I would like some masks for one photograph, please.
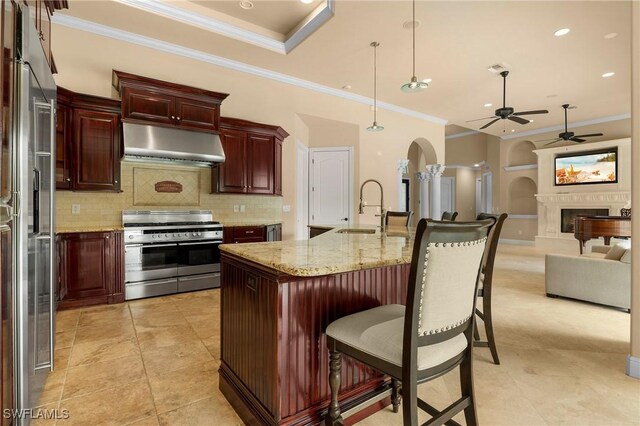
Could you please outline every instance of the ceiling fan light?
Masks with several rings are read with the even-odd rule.
[[[385,129],[384,128],[384,127],[380,125],[378,125],[378,123],[374,121],[371,126],[367,127],[367,129],[365,130],[372,132],[379,132]]]
[[[410,82],[405,84],[401,86],[401,90],[404,92],[408,93],[412,93],[419,92],[423,90],[428,88],[428,83],[427,83],[423,81],[418,81],[416,76],[413,76]]]

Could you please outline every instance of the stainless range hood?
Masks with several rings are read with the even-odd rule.
[[[219,136],[215,134],[142,124],[123,123],[124,151],[125,156],[129,158],[149,160],[163,160],[184,161],[193,163],[210,164],[221,163],[225,161],[225,156]]]

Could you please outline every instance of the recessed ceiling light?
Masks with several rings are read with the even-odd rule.
[[[612,39],[616,37],[617,35],[617,33],[613,32],[611,33],[609,33],[604,36],[605,39]]]
[[[428,84],[432,82],[432,79],[430,78],[426,78],[421,81]]]
[[[492,103],[486,103],[485,102],[484,107],[491,107],[492,105]]]
[[[563,36],[569,33],[570,31],[570,29],[568,28],[563,28],[554,32],[554,35],[558,37]]]
[[[421,25],[421,21],[417,20],[412,20],[408,21],[405,21],[402,26],[403,26],[404,29],[410,30],[414,28],[414,25],[416,29],[417,28]]]
[[[481,165],[477,163],[473,165],[475,166],[473,167],[478,167]]]
[[[315,0],[300,0],[301,2],[305,4],[309,4],[313,2]]]
[[[512,133],[515,132],[515,129],[512,129],[511,131]]]
[[[615,72],[609,72],[602,74],[602,76],[603,78],[607,78],[611,77],[615,75]]]
[[[254,6],[254,5],[251,1],[247,0],[241,0],[239,3],[240,7],[243,9],[248,10],[253,8]]]
[[[343,86],[342,85],[342,89],[347,90],[349,90],[353,87],[352,86],[348,84]]]
[[[531,123],[535,121],[533,119],[529,119],[529,123]]]

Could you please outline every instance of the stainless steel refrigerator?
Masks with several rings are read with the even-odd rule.
[[[35,25],[26,6],[14,6],[18,8],[15,13],[15,52],[12,56],[12,78],[2,79],[9,83],[6,109],[11,115],[11,128],[3,138],[3,191],[0,200],[0,227],[4,265],[2,269],[7,275],[2,280],[10,279],[10,283],[2,282],[12,302],[8,309],[13,319],[13,409],[22,410],[36,407],[48,373],[53,369],[53,354],[55,315],[55,261],[54,210],[53,198],[55,187],[55,110],[56,86],[39,40]],[[18,415],[14,424],[29,424],[28,415]],[[7,254],[7,244],[12,246]]]

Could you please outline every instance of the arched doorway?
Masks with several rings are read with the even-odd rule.
[[[402,176],[404,181],[408,182],[409,202],[409,210],[413,212],[416,218],[422,217],[421,212],[421,186],[420,181],[417,176],[417,172],[424,172],[427,164],[434,164],[438,162],[435,150],[429,141],[424,138],[416,138],[409,146],[407,154],[408,164],[406,173]]]

